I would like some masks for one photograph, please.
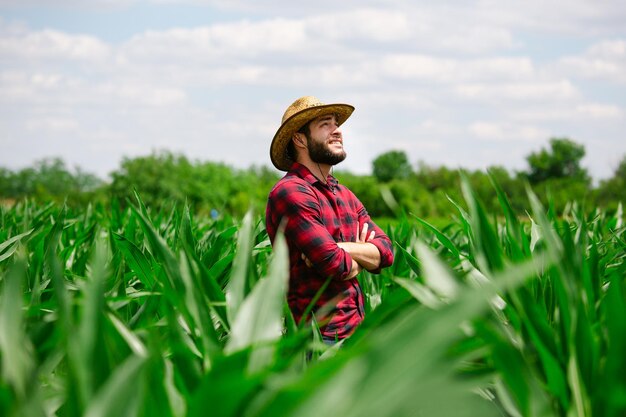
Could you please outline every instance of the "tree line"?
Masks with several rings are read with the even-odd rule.
[[[148,207],[159,209],[186,203],[197,213],[216,215],[223,213],[239,217],[251,208],[258,213],[263,213],[268,193],[281,174],[265,166],[255,166],[245,169],[237,169],[222,163],[190,160],[184,156],[161,150],[146,156],[123,159],[119,168],[110,174],[110,180],[105,181],[79,168],[70,169],[61,158],[49,158],[37,162],[30,167],[14,171],[0,167],[0,200],[8,204],[27,198],[38,202],[63,201],[72,206],[83,206],[89,204],[125,204],[137,190]],[[527,156],[528,169],[513,173],[498,165],[485,170],[463,170],[473,188],[490,211],[498,210],[498,202],[493,183],[497,183],[507,195],[516,210],[526,210],[526,188],[531,187],[543,202],[559,213],[574,202],[585,205],[587,210],[596,206],[615,211],[620,202],[626,201],[626,155],[611,177],[594,186],[586,169],[580,165],[585,153],[584,146],[566,138],[551,138],[547,147]],[[371,175],[358,175],[338,169],[334,175],[358,196],[374,217],[393,217],[401,213],[411,213],[424,218],[449,217],[452,201],[462,201],[459,170],[420,162],[413,166],[403,150],[390,150],[373,159]]]

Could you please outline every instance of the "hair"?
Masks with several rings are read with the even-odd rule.
[[[309,136],[310,134],[310,126],[313,120],[310,120],[298,130],[298,133],[301,133],[305,135],[305,136]]]
[[[295,155],[296,157],[295,147],[292,140],[289,140],[289,141],[286,148],[286,152],[287,158],[291,161],[295,161],[296,159]]]
[[[292,161],[296,161],[296,155],[297,157],[295,146],[293,142],[293,140],[290,140],[287,145],[286,150],[287,157]],[[310,125],[312,121],[313,120],[311,120],[301,127],[297,132],[298,133],[304,134],[307,138],[310,136]]]

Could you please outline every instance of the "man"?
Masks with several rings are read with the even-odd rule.
[[[351,335],[364,316],[364,303],[362,290],[356,277],[364,269],[376,273],[393,263],[392,246],[390,240],[379,227],[373,223],[363,205],[348,188],[340,184],[330,173],[332,167],[346,158],[340,126],[352,113],[355,107],[345,104],[322,104],[315,97],[307,96],[299,99],[289,106],[283,115],[282,122],[271,143],[270,156],[275,167],[288,173],[270,191],[266,212],[266,227],[272,243],[278,230],[283,227],[290,253],[290,276],[288,303],[296,321],[309,320],[311,308],[321,326],[322,337],[326,343],[333,343]]]

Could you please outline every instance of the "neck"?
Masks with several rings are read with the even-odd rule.
[[[314,162],[308,158],[305,160],[297,161],[308,168],[314,176],[324,183],[327,183],[327,178],[331,170],[332,166],[327,164],[321,164]]]

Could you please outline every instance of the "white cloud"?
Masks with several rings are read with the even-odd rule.
[[[590,37],[610,34],[623,29],[623,23],[626,19],[626,11],[621,0],[605,0],[594,2],[586,0],[554,0],[547,2],[540,0],[529,0],[522,2],[514,0],[480,0],[468,6],[478,10],[478,14],[483,16],[486,22],[498,24],[527,30],[540,31],[544,33],[557,33],[579,37]]]
[[[576,99],[581,95],[576,87],[568,80],[560,80],[562,81],[540,82],[499,83],[481,83],[465,84],[459,85],[456,89],[459,96],[481,102],[502,103],[508,100],[534,102],[550,102]]]
[[[59,29],[33,30],[14,22],[0,21],[0,118],[3,143],[11,138],[12,147],[0,159],[0,165],[17,159],[26,160],[35,148],[39,154],[57,149],[76,159],[80,156],[102,173],[115,167],[122,155],[142,155],[156,148],[174,149],[201,159],[217,159],[240,166],[269,163],[266,148],[286,106],[298,96],[312,93],[324,101],[337,99],[355,104],[358,110],[345,129],[351,142],[349,168],[366,173],[375,153],[400,146],[428,162],[481,166],[522,162],[524,153],[546,141],[554,131],[585,138],[596,132],[608,141],[621,141],[624,128],[625,34],[612,24],[610,9],[615,3],[597,3],[591,12],[582,0],[575,0],[561,15],[562,21],[550,28],[560,15],[552,3],[539,10],[537,0],[526,5],[513,2],[467,1],[449,5],[370,0],[341,2],[330,8],[328,0],[306,4],[259,2],[203,2],[227,8],[230,22],[218,22],[198,27],[177,26],[161,30],[139,28],[129,39],[110,42],[91,34],[75,35]],[[550,48],[566,38],[569,56]],[[600,80],[612,94],[594,89],[587,80]],[[577,34],[553,38],[548,33],[568,34],[577,27]],[[607,38],[591,37],[604,32],[615,31]],[[124,0],[109,3],[124,8]],[[224,144],[230,143],[242,144],[235,149]],[[236,14],[245,7],[250,13]]]
[[[257,66],[260,61],[275,64],[296,65],[304,60],[322,63],[344,62],[354,56],[350,48],[342,45],[347,42],[389,42],[408,38],[410,30],[406,17],[401,13],[369,9],[364,9],[346,13],[319,14],[310,18],[298,19],[273,18],[268,20],[254,21],[245,20],[194,28],[177,28],[161,31],[149,31],[136,35],[122,46],[120,60],[132,64],[137,61],[152,64],[159,61],[170,60],[183,60],[187,63],[210,65],[232,64],[236,60],[253,61]]]
[[[608,40],[602,41],[591,46],[581,56],[571,56],[562,58],[557,64],[561,70],[572,72],[576,76],[614,82],[626,83],[626,40],[622,39]]]
[[[24,104],[39,105],[44,104],[57,105],[77,102],[75,99],[77,93],[82,95],[82,91],[81,85],[85,85],[79,79],[71,78],[56,72],[31,72],[12,70],[0,72],[0,83],[3,93],[0,97],[0,103],[8,108],[13,104]]]
[[[149,84],[140,84],[133,82],[124,84],[112,83],[107,83],[96,86],[94,92],[104,98],[109,98],[114,102],[123,102],[129,105],[158,106],[172,106],[179,105],[186,100],[186,92],[175,88],[161,87],[156,88]]]
[[[430,56],[418,55],[396,54],[383,57],[380,64],[383,74],[395,77],[407,79],[420,79],[442,81],[449,81],[454,75],[458,68],[457,61],[450,59],[442,59]]]
[[[232,23],[194,28],[178,28],[162,31],[149,31],[135,36],[126,43],[122,49],[126,53],[132,57],[163,58],[171,58],[182,57],[196,61],[205,62],[212,59],[234,56],[242,58],[248,58],[258,56],[265,53],[292,52],[304,47],[307,39],[304,22],[281,19],[273,19],[268,21],[252,22],[244,20]]]
[[[576,110],[579,115],[583,115],[598,119],[607,119],[622,118],[624,113],[622,109],[616,106],[612,105],[601,104],[593,103],[583,104],[577,106]]]
[[[588,51],[589,55],[608,58],[609,59],[618,57],[622,59],[626,58],[626,40],[607,40],[598,43],[591,46]]]
[[[68,76],[56,73],[24,73],[9,71],[0,73],[0,86],[4,93],[0,98],[0,105],[7,108],[14,104],[32,104],[49,106],[50,110],[62,106],[78,106],[82,105],[111,106],[117,107],[138,105],[143,106],[162,106],[179,105],[185,101],[187,96],[185,91],[172,87],[156,85],[152,82],[134,79],[126,81],[122,80],[99,82],[88,82],[82,78]]]
[[[342,41],[354,39],[364,41],[390,42],[408,39],[412,32],[409,16],[403,12],[380,9],[370,9],[366,8],[346,12],[322,14],[304,20],[310,38],[320,38],[332,41]]]
[[[544,140],[550,136],[550,132],[546,129],[540,128],[534,126],[520,125],[516,125],[508,123],[478,121],[473,123],[468,127],[468,131],[474,136],[482,140],[502,142],[519,141],[539,142]]]
[[[600,119],[613,120],[618,120],[623,118],[625,113],[623,109],[616,105],[588,102],[583,101],[579,103],[566,103],[556,106],[537,108],[523,108],[510,111],[510,116],[512,120],[538,123],[547,122],[568,122],[572,124],[577,123],[593,123]]]
[[[514,43],[512,34],[508,30],[498,27],[487,27],[480,25],[471,25],[463,28],[462,26],[460,30],[452,30],[442,35],[440,39],[434,42],[437,46],[447,49],[464,53],[483,53],[495,50],[502,50],[513,49],[521,45],[517,42]]]
[[[384,75],[407,79],[420,79],[441,82],[453,83],[465,81],[481,81],[530,79],[534,74],[533,62],[527,57],[472,59],[462,59],[440,58],[435,56],[400,54],[386,55],[380,62],[381,71]]]
[[[111,51],[109,45],[92,36],[84,35],[71,35],[55,30],[44,30],[40,31],[13,35],[0,38],[0,56],[3,60],[7,59],[40,60],[48,59],[71,60],[81,60],[102,62],[109,57]]]
[[[35,118],[26,121],[25,128],[30,131],[47,134],[51,132],[57,132],[66,133],[76,131],[79,127],[78,121],[72,118],[64,117],[59,117],[47,116],[40,118]]]
[[[81,0],[0,0],[0,7],[12,8],[21,7],[37,7],[41,6],[46,7],[76,8],[88,10],[108,10],[128,7],[140,1],[138,0],[91,0],[87,1]]]

